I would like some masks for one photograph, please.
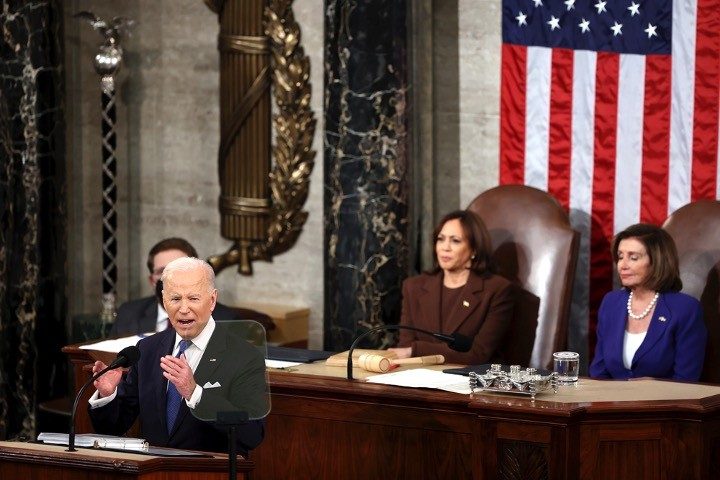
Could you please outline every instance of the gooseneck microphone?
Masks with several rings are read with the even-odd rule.
[[[461,334],[455,333],[448,335],[429,331],[415,327],[403,325],[381,325],[370,329],[358,336],[353,342],[348,352],[347,367],[347,379],[353,380],[352,370],[353,366],[352,359],[352,354],[360,340],[372,333],[382,330],[397,330],[406,329],[426,334],[431,336],[448,344],[451,349],[461,352],[466,352],[470,350],[472,345],[472,339]]]
[[[117,368],[125,368],[133,366],[137,363],[140,357],[140,351],[137,346],[130,346],[121,350],[111,364],[90,378],[80,389],[75,397],[71,413],[68,442],[68,451],[76,451],[75,446],[75,419],[78,403],[85,389],[102,375],[111,370]]]

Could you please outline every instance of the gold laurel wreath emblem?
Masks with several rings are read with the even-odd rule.
[[[283,253],[294,245],[308,216],[308,212],[302,210],[309,192],[309,178],[314,166],[315,151],[311,150],[316,122],[311,108],[310,61],[301,44],[300,28],[294,17],[291,0],[272,0],[265,10],[265,33],[271,41],[271,64],[273,68],[273,91],[278,113],[272,117],[276,136],[273,150],[274,166],[269,175],[271,195],[271,219],[265,244],[253,247],[252,259],[267,259],[269,255]]]

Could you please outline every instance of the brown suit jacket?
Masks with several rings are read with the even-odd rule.
[[[422,274],[406,279],[403,284],[403,298],[401,324],[446,334],[458,333],[473,339],[471,351],[465,353],[452,350],[443,342],[425,334],[408,330],[400,330],[399,347],[412,347],[412,356],[418,356],[436,354],[443,354],[447,362],[474,365],[503,360],[502,346],[513,317],[513,311],[516,299],[516,289],[510,281],[498,275],[488,274],[481,276],[471,272],[460,298],[460,303],[453,311],[449,318],[440,318],[443,271],[436,274]]]

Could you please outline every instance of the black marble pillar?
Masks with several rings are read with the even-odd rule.
[[[407,95],[406,0],[325,0],[325,129],[324,151],[325,221],[325,349],[346,350],[356,335],[374,326],[398,323],[400,312],[400,288],[408,268],[408,177],[406,101]],[[394,333],[387,332],[371,340],[367,346],[386,347],[394,342]]]
[[[0,15],[0,185],[0,438],[35,435],[37,405],[48,398],[65,394],[67,385],[66,360],[60,351],[65,339],[65,191],[64,130],[63,126],[61,24],[60,0],[3,0]]]

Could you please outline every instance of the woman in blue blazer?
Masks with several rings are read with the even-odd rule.
[[[683,287],[679,275],[677,250],[671,237],[661,228],[646,224],[636,224],[618,234],[613,243],[612,252],[623,289],[608,293],[603,299],[598,316],[596,352],[590,367],[590,377],[620,379],[650,377],[697,381],[702,371],[707,334],[700,303],[694,298],[678,291]]]

